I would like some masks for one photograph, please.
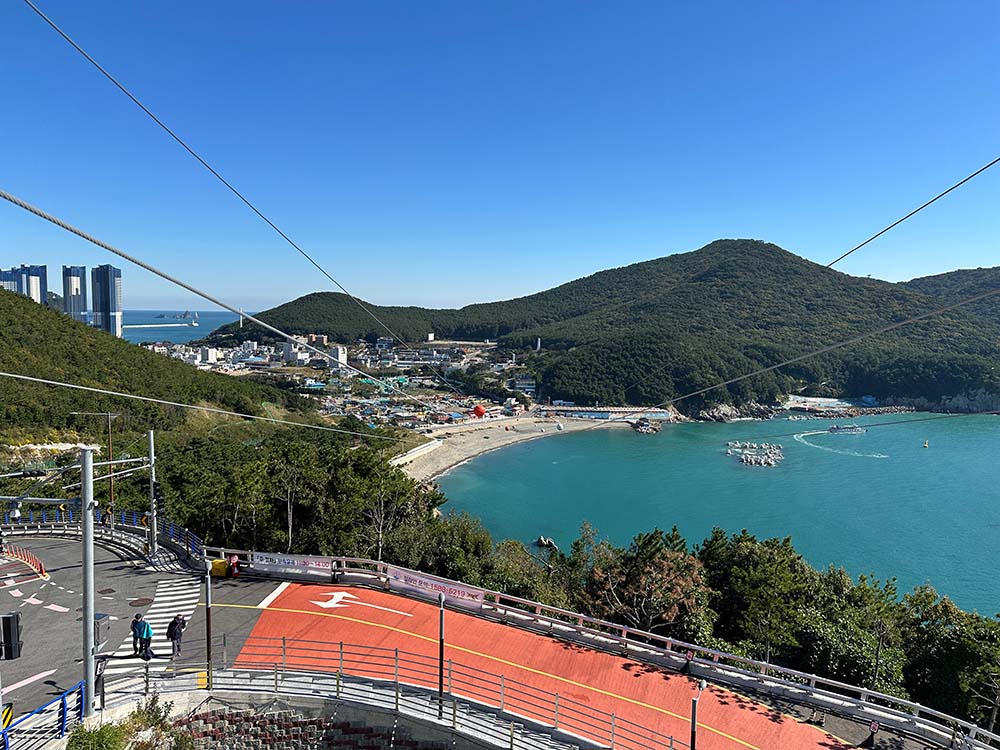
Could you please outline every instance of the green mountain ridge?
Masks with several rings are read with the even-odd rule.
[[[808,261],[773,244],[752,240],[718,240],[701,249],[600,272],[526,297],[453,309],[365,306],[407,341],[422,341],[431,330],[439,338],[498,339],[501,346],[523,352],[520,357],[540,380],[542,395],[588,403],[652,405],[931,310],[990,284],[998,269],[948,274],[899,284],[850,276]],[[817,394],[870,393],[882,397],[920,397],[934,399],[977,390],[1000,391],[992,362],[1000,351],[1000,319],[987,302],[953,311],[698,397],[685,405],[689,412],[710,403],[769,401],[779,394],[806,389]],[[262,319],[291,333],[324,333],[341,342],[383,335],[381,328],[345,294],[314,293],[259,314]],[[229,325],[210,334],[211,342],[228,343],[262,336],[260,329]],[[531,354],[537,338],[542,338],[544,352]]]
[[[225,375],[203,372],[187,364],[147,350],[76,321],[63,314],[12,292],[0,290],[0,371],[188,403],[207,403],[243,413],[260,414],[263,402],[272,402],[288,408],[302,408],[303,400],[274,388]],[[0,426],[33,427],[44,425],[53,428],[81,425],[67,414],[72,411],[122,411],[124,421],[147,427],[165,428],[178,425],[186,418],[183,409],[0,377]]]

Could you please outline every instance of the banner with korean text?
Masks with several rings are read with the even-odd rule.
[[[450,603],[466,607],[479,608],[483,605],[485,591],[459,583],[422,574],[410,570],[388,566],[386,570],[389,580],[390,590],[420,593],[437,599],[438,594],[443,594]]]
[[[332,559],[327,557],[258,552],[252,552],[251,557],[251,565],[254,571],[279,575],[305,576],[311,578],[318,578],[330,582],[332,575]]]

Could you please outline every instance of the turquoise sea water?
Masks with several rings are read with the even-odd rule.
[[[832,422],[815,420],[666,425],[659,435],[642,436],[625,429],[596,429],[521,443],[484,455],[442,476],[438,482],[449,498],[446,508],[465,510],[481,518],[493,535],[529,541],[545,534],[564,547],[576,536],[582,521],[589,520],[605,538],[625,545],[636,532],[677,525],[689,542],[701,542],[717,524],[731,533],[744,528],[761,538],[790,535],[796,548],[815,566],[840,565],[853,574],[872,572],[882,578],[896,576],[901,592],[928,581],[962,607],[992,616],[1000,610],[1000,416],[977,416],[874,427],[863,435],[802,434],[826,429]],[[778,442],[784,446],[785,460],[776,468],[746,467],[724,453],[729,440]],[[860,425],[897,422],[938,415],[910,414],[855,419]]]
[[[215,310],[211,311],[199,311],[199,326],[129,329],[123,328],[123,338],[133,343],[160,342],[186,343],[206,336],[217,327],[237,320],[239,317],[227,311]],[[183,314],[184,310],[124,310],[123,315],[124,325],[145,324],[172,324],[185,322],[171,316]],[[166,318],[157,318],[162,314]]]

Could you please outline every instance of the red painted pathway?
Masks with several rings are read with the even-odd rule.
[[[691,700],[696,692],[696,682],[688,677],[449,610],[445,614],[446,659],[549,692],[592,708],[685,741],[689,740]],[[237,665],[270,664],[281,661],[281,637],[287,638],[287,665],[334,672],[338,669],[339,647],[324,644],[363,644],[360,662],[349,659],[344,672],[391,677],[392,649],[424,655],[427,659],[410,665],[406,681],[436,687],[439,615],[437,606],[373,590],[311,584],[292,584],[263,611],[237,660]],[[698,720],[698,746],[700,750],[833,750],[850,747],[829,734],[717,686],[710,686],[700,698]],[[464,693],[495,705],[498,701],[497,692],[466,683]],[[511,688],[507,693],[507,707],[518,712],[518,694]],[[455,693],[463,694],[456,677]],[[332,601],[344,606],[322,607]]]

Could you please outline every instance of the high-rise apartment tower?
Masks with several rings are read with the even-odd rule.
[[[98,327],[120,338],[122,334],[122,311],[121,270],[107,264],[93,268],[91,275],[92,282],[91,286],[93,309],[93,324]]]
[[[86,323],[88,319],[88,306],[87,291],[86,268],[82,266],[62,266],[63,302],[64,311],[75,320]]]

